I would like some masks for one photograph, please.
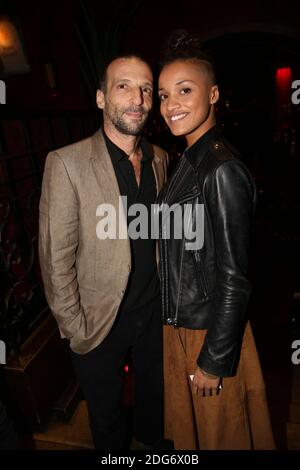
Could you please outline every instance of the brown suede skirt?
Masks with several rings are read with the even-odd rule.
[[[231,450],[235,449],[244,450],[269,450],[275,448],[266,397],[265,387],[258,356],[249,322],[245,329],[238,370],[236,376],[223,379],[223,388],[218,395],[206,397],[192,394],[189,375],[195,373],[196,361],[205,338],[206,330],[194,330],[164,326],[164,370],[165,392],[165,437],[174,441],[174,448],[178,450]]]

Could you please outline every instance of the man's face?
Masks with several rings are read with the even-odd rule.
[[[186,137],[189,146],[202,136],[208,129],[214,125],[214,118],[213,105],[217,102],[219,95],[217,86],[212,84],[209,76],[205,69],[198,63],[178,60],[165,66],[162,71],[159,78],[159,95],[161,103],[160,106],[161,113],[173,135]]]
[[[97,106],[103,110],[104,126],[104,130],[134,136],[139,135],[144,126],[150,110],[152,106],[153,82],[152,72],[147,64],[136,58],[121,58],[113,61],[108,67],[106,77],[106,86],[104,91],[97,90]]]

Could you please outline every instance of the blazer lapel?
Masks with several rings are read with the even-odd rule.
[[[152,166],[155,178],[156,184],[157,196],[163,186],[164,182],[164,174],[162,162],[161,158],[154,153],[154,157],[152,162]]]
[[[118,229],[118,233],[122,234],[122,238],[127,238],[127,217],[125,213],[123,205],[121,203],[119,187],[111,159],[106,146],[103,136],[102,131],[98,130],[92,137],[92,151],[91,162],[101,193],[103,203],[111,204],[120,215],[120,220],[119,218],[120,226],[116,228]]]
[[[118,184],[114,170],[103,136],[102,131],[98,130],[92,137],[92,149],[91,162],[99,185],[105,202],[110,202],[112,203],[117,202],[120,195]]]

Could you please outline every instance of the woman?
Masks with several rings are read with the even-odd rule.
[[[251,175],[237,157],[237,153],[223,137],[215,119],[215,105],[219,97],[213,65],[201,51],[197,40],[182,33],[170,39],[159,79],[160,111],[173,135],[186,137],[187,147],[176,169],[159,197],[160,208],[170,208],[163,213],[160,238],[161,274],[164,313],[166,438],[173,440],[175,449],[273,449],[274,445],[266,400],[264,383],[250,326],[245,319],[250,286],[246,276],[248,260],[247,255],[252,216],[255,203],[255,189]],[[184,237],[174,236],[178,226],[178,206],[181,210]],[[195,233],[194,244],[190,242],[189,232]],[[197,212],[202,222],[202,227],[197,222]],[[205,237],[201,243],[201,229]],[[183,215],[186,208],[190,217]],[[173,232],[170,222],[172,212]]]

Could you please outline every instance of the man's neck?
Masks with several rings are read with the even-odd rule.
[[[104,123],[104,131],[107,136],[112,142],[126,153],[129,157],[133,155],[137,152],[138,149],[140,144],[140,138],[139,136],[135,136],[122,134],[115,129],[115,128],[108,126],[107,127]]]

